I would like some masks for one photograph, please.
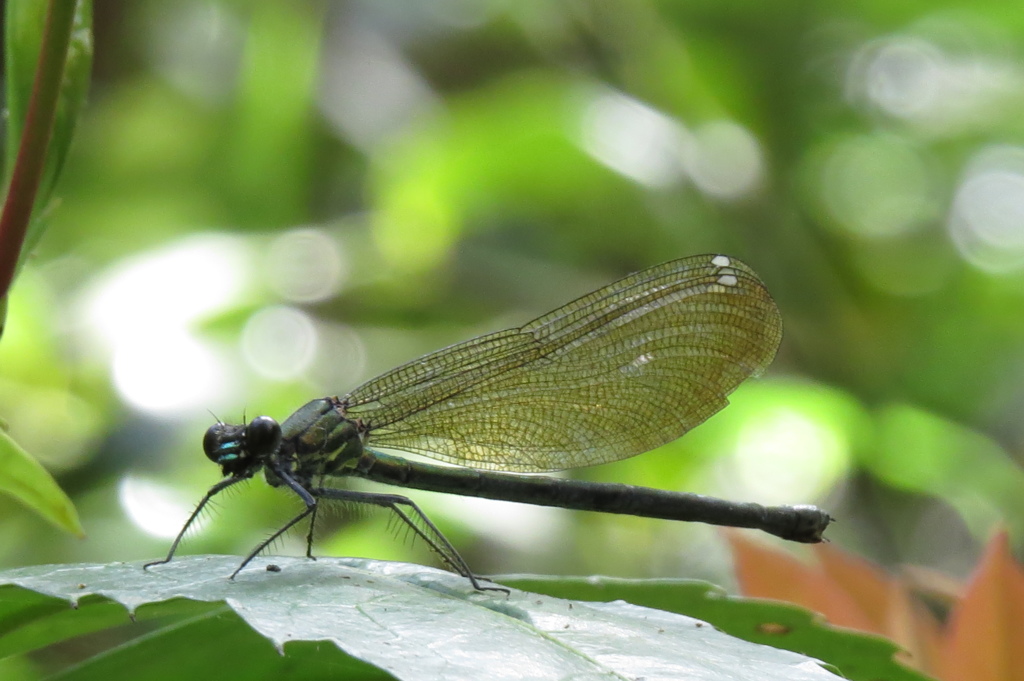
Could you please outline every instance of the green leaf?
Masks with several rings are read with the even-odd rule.
[[[0,431],[0,491],[5,493],[19,500],[58,527],[80,537],[84,535],[77,513],[71,501],[44,467],[16,443],[6,432]]]
[[[899,663],[893,656],[901,650],[898,645],[883,637],[832,627],[818,615],[803,608],[782,602],[729,596],[719,587],[703,581],[671,579],[631,580],[606,577],[575,577],[502,576],[497,578],[502,584],[563,598],[585,601],[620,599],[636,604],[688,615],[707,621],[728,634],[748,641],[786,649],[819,659],[835,667],[847,678],[856,681],[928,681],[928,677]]]
[[[129,673],[135,678],[183,678],[208,675],[215,668],[219,679],[296,678],[316,678],[319,670],[331,669],[331,678],[388,678],[366,664],[400,679],[679,679],[715,681],[825,680],[838,678],[810,658],[737,639],[690,617],[622,602],[592,603],[554,598],[512,589],[510,594],[474,591],[466,580],[454,574],[413,565],[356,559],[308,559],[275,557],[278,573],[254,566],[231,581],[226,578],[240,559],[228,556],[196,556],[143,570],[140,563],[30,567],[0,573],[0,603],[14,603],[0,608],[0,655],[37,650],[66,637],[111,626],[111,602],[123,606],[136,622],[122,616],[122,626],[103,639],[121,641],[58,675],[64,679],[108,678]],[[73,614],[58,610],[56,598],[78,604]],[[264,641],[240,624],[245,621]],[[207,605],[225,601],[227,608]]]

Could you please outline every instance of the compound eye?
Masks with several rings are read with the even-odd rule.
[[[208,458],[216,463],[220,463],[225,454],[238,449],[237,433],[229,432],[233,428],[223,423],[216,423],[208,428],[203,438],[203,451]]]
[[[259,416],[251,421],[246,428],[245,440],[247,450],[257,457],[261,459],[274,453],[280,445],[282,437],[281,428],[276,420],[267,416]]]

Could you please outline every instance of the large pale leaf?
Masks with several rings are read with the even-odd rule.
[[[64,672],[61,679],[112,678],[129,667],[137,678],[171,678],[159,669],[172,665],[177,679],[215,658],[219,678],[263,678],[287,668],[290,678],[306,678],[326,663],[317,657],[326,655],[335,678],[366,677],[367,663],[400,679],[687,679],[691,681],[748,680],[822,681],[837,678],[810,658],[733,638],[700,620],[619,601],[603,603],[573,601],[514,590],[510,593],[475,591],[459,576],[419,566],[357,559],[319,559],[273,558],[280,572],[260,569],[267,561],[243,572],[232,582],[225,577],[237,566],[237,557],[188,557],[143,572],[139,563],[27,567],[0,573],[0,597],[0,655],[29,651],[86,631],[109,627],[120,619],[123,643]],[[238,616],[270,642],[262,645],[236,626]],[[139,621],[133,626],[112,602],[120,604]],[[57,598],[79,604],[79,611],[71,615]],[[176,601],[226,602],[227,608]],[[273,646],[284,654],[275,664]]]
[[[727,633],[751,642],[762,643],[812,656],[833,666],[851,681],[926,681],[930,678],[902,664],[897,658],[900,652],[899,646],[886,638],[833,626],[817,613],[781,601],[758,598],[738,598],[709,583],[696,580],[666,579],[631,580],[608,577],[565,578],[528,576],[500,577],[501,583],[536,592],[557,595],[563,598],[587,601],[621,599],[632,603],[697,617]]]

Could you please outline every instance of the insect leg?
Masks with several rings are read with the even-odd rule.
[[[305,502],[306,508],[266,539],[258,544],[245,558],[228,579],[233,580],[238,573],[270,544],[307,516],[315,514],[318,502],[306,489],[286,472],[275,468],[274,473],[293,491]]]
[[[312,548],[314,537],[314,531],[318,508],[318,505],[312,510],[307,537],[307,546],[306,557],[312,560],[316,560],[315,556],[312,555]]]
[[[186,522],[182,529],[174,540],[167,555],[164,559],[150,562],[144,565],[142,569],[147,569],[152,566],[163,564],[170,562],[185,534],[188,529],[197,518],[208,502],[217,494],[227,488],[241,481],[248,479],[247,477],[231,477],[220,481],[212,487],[210,489],[199,503]]]
[[[365,492],[332,488],[314,488],[308,491],[315,497],[347,502],[364,503],[390,509],[454,571],[469,580],[474,588],[479,591],[491,590],[509,592],[503,588],[482,586],[466,562],[450,542],[418,506],[408,497],[391,494]]]

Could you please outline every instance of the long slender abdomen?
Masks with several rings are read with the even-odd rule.
[[[685,492],[675,492],[616,483],[599,483],[546,477],[497,473],[466,468],[441,466],[410,461],[366,450],[351,473],[378,482],[411,488],[563,508],[758,529],[792,541],[815,543],[822,541],[822,534],[832,519],[828,514],[813,506],[784,506],[768,507],[753,503],[732,502]]]

